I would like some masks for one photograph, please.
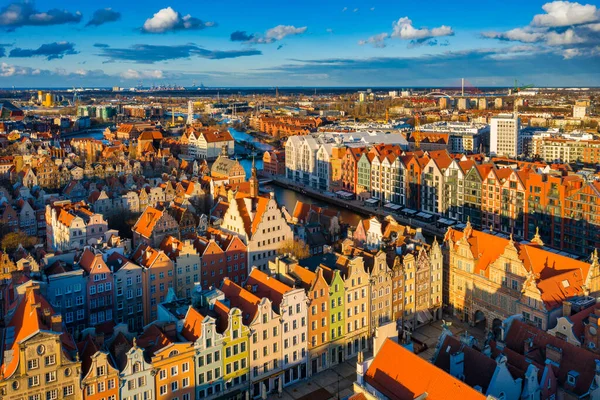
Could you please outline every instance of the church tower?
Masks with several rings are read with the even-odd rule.
[[[257,198],[259,193],[259,183],[257,175],[257,170],[255,166],[255,161],[253,156],[253,159],[251,171],[251,176],[249,180],[251,197],[253,198]]]

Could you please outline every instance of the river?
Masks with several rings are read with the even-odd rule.
[[[274,191],[279,206],[285,206],[291,214],[295,208],[296,202],[300,201],[307,204],[315,204],[319,206],[323,206],[340,211],[343,223],[355,226],[362,217],[358,214],[351,211],[323,203],[308,196],[277,185],[268,185],[262,188],[264,191]],[[229,130],[236,141],[240,141],[251,142],[258,148],[262,150],[271,150],[273,147],[268,144],[262,143],[258,141],[250,135],[244,132],[237,131],[230,127]],[[101,140],[103,137],[103,130],[90,130],[74,137],[79,138],[91,138]],[[251,173],[252,159],[243,159],[239,162],[245,169],[248,179]],[[255,161],[256,168],[260,170],[263,166],[262,158],[258,157]]]

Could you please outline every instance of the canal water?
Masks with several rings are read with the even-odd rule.
[[[358,214],[349,210],[330,205],[314,199],[308,196],[280,186],[271,184],[262,187],[262,190],[275,193],[276,200],[280,206],[285,206],[288,211],[292,213],[298,201],[308,204],[314,204],[323,207],[340,211],[342,222],[355,227],[362,217]],[[266,151],[274,148],[268,144],[262,143],[258,141],[250,135],[244,132],[240,132],[230,128],[229,130],[236,141],[252,142],[256,147]],[[90,130],[74,137],[81,138],[91,138],[101,140],[103,137],[103,130]],[[246,173],[248,179],[251,173],[252,159],[241,159],[240,163],[244,168]],[[255,161],[256,168],[260,170],[263,166],[262,158],[256,158]]]

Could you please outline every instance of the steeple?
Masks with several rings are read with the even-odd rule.
[[[468,239],[471,237],[473,229],[472,228],[470,220],[470,216],[467,216],[467,222],[465,227],[463,231],[463,238]]]
[[[259,184],[257,174],[257,170],[255,164],[255,158],[253,155],[253,159],[251,171],[251,176],[249,181],[250,185],[250,189],[251,197],[253,198],[257,198],[259,193]]]

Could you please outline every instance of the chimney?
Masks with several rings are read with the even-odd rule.
[[[557,366],[560,366],[562,359],[562,349],[548,344],[546,347],[546,359],[548,360]]]
[[[566,300],[562,302],[563,317],[567,317],[571,316],[572,307],[572,303]]]
[[[55,332],[62,332],[62,316],[59,314],[54,314],[56,315],[52,315],[50,319],[51,323],[51,330]]]
[[[450,355],[450,374],[461,381],[464,380],[464,353],[462,350],[457,352]]]
[[[533,338],[529,337],[530,338],[525,339],[524,344],[524,354],[526,357],[528,353],[532,350],[533,346]]]

